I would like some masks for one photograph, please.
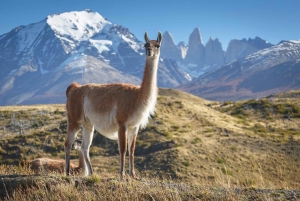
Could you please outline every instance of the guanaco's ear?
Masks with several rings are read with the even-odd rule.
[[[158,33],[157,42],[160,43],[161,43],[162,39],[162,33],[159,31]]]
[[[145,31],[144,38],[146,43],[148,43],[150,40],[148,37],[147,31],[146,33]]]

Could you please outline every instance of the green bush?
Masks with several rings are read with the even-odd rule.
[[[238,147],[233,146],[232,147],[231,145],[230,150],[235,151],[239,150],[236,148]]]
[[[222,167],[221,170],[223,173],[224,174],[229,175],[233,175],[233,172],[230,170],[224,167]]]
[[[232,105],[231,104],[233,103],[231,101],[227,101],[223,103],[222,106]]]
[[[261,133],[268,133],[268,131],[264,126],[259,123],[256,123],[252,128],[253,131]]]
[[[218,158],[217,161],[217,163],[224,164],[226,163],[225,159],[221,158]]]
[[[196,144],[202,142],[201,138],[200,138],[196,137],[198,138],[194,138],[191,143],[194,144]]]
[[[246,187],[250,187],[255,184],[255,181],[251,179],[244,179],[240,181],[241,184]]]
[[[188,161],[183,161],[182,164],[183,165],[187,167],[190,166],[190,162]]]

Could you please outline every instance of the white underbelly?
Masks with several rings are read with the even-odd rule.
[[[106,113],[97,112],[90,106],[89,101],[86,97],[85,101],[85,105],[84,110],[85,118],[89,120],[94,126],[94,127],[99,133],[108,138],[114,140],[118,140],[118,125],[116,119],[116,107],[115,107],[110,111]]]
[[[86,117],[91,121],[91,122],[94,126],[95,130],[96,130],[101,134],[106,137],[113,140],[118,140],[118,123],[117,125],[116,121],[112,120],[106,116],[104,115],[90,115]]]
[[[111,133],[109,132],[104,132],[103,130],[96,128],[95,128],[100,134],[112,140],[118,140],[119,139],[118,134],[118,132]]]

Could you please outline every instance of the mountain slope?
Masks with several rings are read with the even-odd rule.
[[[13,84],[16,88],[12,90],[1,90],[0,93],[1,98],[0,105],[23,104],[58,103],[64,103],[66,99],[65,91],[67,86],[74,81],[82,84],[93,83],[96,81],[99,83],[107,83],[118,82],[140,84],[141,80],[133,76],[121,72],[100,60],[90,56],[84,55],[78,55],[65,65],[62,65],[62,67],[59,71],[48,73],[41,75],[37,72],[35,72],[20,74],[19,70],[15,72],[4,80],[3,83],[8,83],[2,88],[11,88],[10,84],[16,80],[18,81]],[[32,79],[34,73],[36,78]]]
[[[208,73],[201,76],[196,80],[190,83],[178,87],[183,90],[208,99],[217,100],[230,100],[256,98],[292,89],[296,89],[300,88],[300,41],[284,41],[279,44],[259,51],[244,58],[231,63],[220,68],[213,72]]]

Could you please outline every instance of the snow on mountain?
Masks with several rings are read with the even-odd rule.
[[[38,36],[43,30],[46,24],[44,20],[40,22],[35,24],[31,24],[25,27],[20,29],[17,34],[17,36],[19,39],[18,48],[16,51],[16,53],[17,55],[25,51],[32,53],[31,51],[34,49],[34,43],[37,44],[38,44],[39,40]]]
[[[144,43],[140,41],[125,27],[111,23],[98,13],[87,10],[83,11],[74,11],[51,15],[42,21],[25,26],[21,26],[14,29],[7,33],[0,36],[0,104],[44,103],[50,100],[53,102],[59,101],[64,102],[65,98],[65,89],[71,82],[75,81],[82,84],[91,82],[100,83],[122,82],[136,84],[140,84],[143,73],[145,62]],[[159,68],[161,68],[158,73],[159,78],[158,83],[163,87],[173,87],[187,81],[186,74],[178,69],[177,65],[165,65],[161,62]],[[49,97],[56,97],[55,101]],[[171,75],[168,73],[174,73],[177,75]]]
[[[11,68],[17,68],[18,66],[27,65],[29,60],[35,63],[40,69],[41,73],[49,72],[55,68],[70,56],[81,52],[86,54],[95,56],[108,64],[112,64],[115,68],[122,70],[127,69],[128,73],[135,73],[142,76],[142,70],[137,73],[136,71],[143,63],[143,54],[144,52],[143,43],[137,40],[133,34],[126,28],[119,26],[108,21],[98,13],[87,10],[85,11],[75,11],[52,15],[48,16],[45,20],[37,23],[19,27],[6,34],[2,35],[0,41],[0,58],[6,66],[1,70],[6,70],[0,75],[7,75],[11,70]],[[14,60],[11,66],[7,67],[8,60]],[[130,61],[135,60],[135,62]]]
[[[296,60],[300,58],[300,41],[282,41],[282,42],[275,46],[273,46],[269,48],[258,51],[246,57],[240,61],[239,62],[241,63],[242,67],[245,71],[251,71],[264,69],[283,63]]]
[[[142,63],[140,58],[143,54],[143,43],[137,40],[131,32],[127,28],[111,23],[98,13],[87,10],[86,11],[61,13],[61,14],[48,16],[47,22],[54,32],[56,36],[60,39],[66,53],[70,53],[72,54],[80,52],[89,52],[89,54],[93,54],[108,64],[112,63],[115,68],[122,70],[127,69],[129,73],[136,72],[136,67],[139,67]],[[137,60],[139,61],[137,66],[132,67],[131,64],[130,59]],[[128,48],[134,51],[129,55],[122,49],[125,49]],[[139,72],[141,76],[143,72]]]
[[[181,58],[184,59],[185,58],[187,53],[188,47],[182,40],[181,42],[179,42],[177,46],[180,50],[181,54]]]
[[[105,18],[98,13],[87,10],[86,11],[76,12],[71,12],[48,16],[47,21],[50,27],[54,30],[55,34],[61,41],[64,46],[65,53],[72,53],[88,51],[89,48],[94,47],[98,51],[94,52],[101,59],[108,64],[110,64],[111,59],[106,57],[110,57],[114,60],[120,60],[117,62],[113,60],[114,67],[121,70],[130,67],[126,62],[128,62],[128,55],[120,52],[120,46],[128,47],[134,51],[136,55],[132,54],[129,56],[134,57],[139,57],[143,55],[143,43],[137,40],[131,32],[127,28],[113,24],[105,19]]]
[[[108,21],[102,16],[98,13],[87,10],[86,11],[76,12],[68,12],[55,15],[51,15],[47,17],[47,23],[52,29],[55,33],[55,35],[63,40],[67,40],[72,39],[76,41],[88,40],[90,38],[100,31],[108,30],[112,27],[112,23]]]

